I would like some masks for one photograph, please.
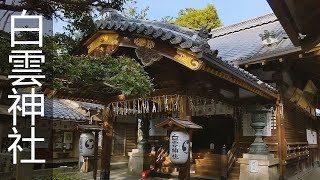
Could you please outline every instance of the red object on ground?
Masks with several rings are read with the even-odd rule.
[[[150,171],[146,170],[142,172],[142,178],[144,179],[148,178],[149,174],[149,172]]]

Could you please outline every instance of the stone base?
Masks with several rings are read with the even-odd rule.
[[[133,149],[131,153],[129,153],[128,173],[129,174],[141,177],[143,170],[149,170],[150,168],[150,153],[146,153],[142,151],[139,149]]]
[[[278,169],[277,166],[279,162],[279,161],[276,157],[275,159],[273,154],[266,155],[250,154],[243,154],[243,158],[238,158],[238,162],[240,165],[240,175],[239,180],[275,180],[279,179]],[[256,169],[255,168],[251,168],[250,162],[252,162],[249,160],[256,160],[257,164]]]
[[[80,167],[80,172],[85,173],[87,173],[93,171],[94,159],[94,157],[85,157],[81,159],[80,159],[79,163]]]

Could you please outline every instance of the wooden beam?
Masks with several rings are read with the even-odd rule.
[[[244,79],[239,79],[239,78],[224,72],[211,67],[205,66],[202,70],[215,75],[216,76],[226,80],[232,83],[237,85],[242,88],[254,93],[260,96],[264,97],[268,99],[274,100],[278,97],[277,93],[273,92],[273,93],[265,88],[259,87],[258,83],[256,86],[255,86],[248,82],[243,80]]]
[[[320,11],[319,9],[320,5],[320,1],[316,0],[301,1],[293,0],[287,0],[283,1],[285,2],[290,12],[292,18],[294,22],[299,29],[300,33],[302,33],[307,36],[301,39],[300,43],[302,47],[302,49],[306,50],[314,48],[314,47],[320,43],[320,26],[318,22],[318,18],[320,15]],[[307,12],[309,13],[304,13]]]
[[[275,14],[278,18],[281,24],[290,38],[290,39],[295,46],[299,46],[300,45],[299,34],[299,30],[294,21],[291,17],[291,14],[289,9],[287,5],[286,6],[286,1],[282,0],[267,0],[267,1]]]

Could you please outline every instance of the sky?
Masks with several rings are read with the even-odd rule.
[[[201,9],[205,8],[209,4],[214,4],[216,8],[221,21],[225,26],[229,25],[246,20],[259,16],[267,14],[272,12],[272,11],[266,0],[137,0],[138,4],[137,4],[140,9],[149,6],[150,9],[147,16],[149,20],[159,20],[163,17],[168,16],[176,17],[181,9],[190,8]],[[65,25],[57,20],[54,24],[54,31],[59,32],[63,31],[62,25]]]

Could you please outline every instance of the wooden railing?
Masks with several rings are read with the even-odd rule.
[[[303,160],[304,159],[308,158],[309,155],[308,144],[307,142],[298,142],[294,143],[287,143],[286,158],[286,164],[289,164],[295,161]]]
[[[156,162],[162,161],[166,159],[165,158],[169,155],[169,150],[167,146],[165,146],[165,148],[162,147],[157,150],[156,157]]]
[[[239,151],[238,150],[238,146],[235,141],[232,145],[231,149],[228,151],[227,156],[227,172],[230,173],[228,172],[232,171],[233,166],[234,166],[236,161],[237,161]]]

